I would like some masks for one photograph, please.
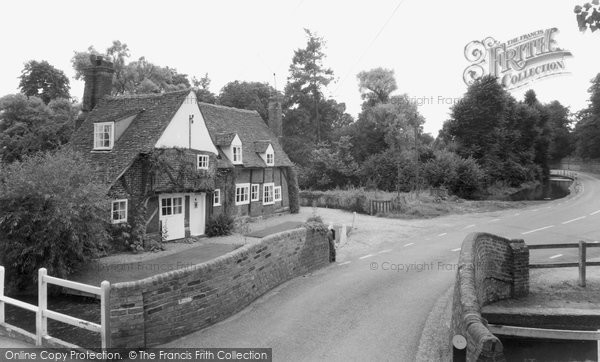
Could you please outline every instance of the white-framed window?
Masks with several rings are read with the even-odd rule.
[[[274,187],[274,201],[282,201],[282,192],[281,186],[278,186]]]
[[[173,197],[171,198],[161,198],[161,216],[166,216],[170,215],[183,214],[183,197]]]
[[[251,187],[251,201],[259,201],[260,196],[259,193],[259,184],[252,184]]]
[[[220,189],[215,189],[213,192],[213,206],[221,206],[221,193]]]
[[[102,123],[94,123],[94,150],[109,150],[113,148],[114,142],[114,122],[104,122]]]
[[[197,169],[203,169],[207,170],[209,166],[209,156],[207,155],[197,155]]]
[[[232,146],[233,163],[242,163],[242,149],[241,145]]]
[[[274,152],[272,151],[267,151],[266,156],[266,165],[269,166],[274,166]]]
[[[113,224],[127,222],[127,206],[128,202],[126,198],[112,201],[111,214],[111,221]]]
[[[269,205],[274,203],[274,183],[267,183],[263,184],[263,205]]]
[[[236,205],[240,205],[249,204],[250,188],[250,184],[236,184],[236,196],[235,201]]]

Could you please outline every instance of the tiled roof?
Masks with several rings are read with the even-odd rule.
[[[223,106],[204,103],[198,103],[204,119],[213,140],[216,144],[215,136],[221,134],[234,133],[238,135],[242,142],[242,158],[244,167],[267,167],[262,158],[257,153],[257,149],[255,145],[255,141],[267,142],[272,145],[275,155],[275,166],[291,166],[293,165],[283,150],[276,137],[256,111],[252,111]]]
[[[256,141],[254,142],[254,146],[255,152],[260,153],[264,153],[267,151],[268,147],[271,143],[271,141],[269,140],[259,140],[261,141]]]
[[[229,146],[232,142],[235,137],[235,133],[218,133],[214,135],[213,139],[216,146]]]
[[[191,90],[184,90],[170,93],[112,97],[104,98],[88,115],[83,123],[75,132],[70,143],[72,148],[82,153],[96,169],[102,180],[112,185],[117,179],[133,162],[140,153],[150,152],[175,114]],[[137,115],[118,140],[115,140],[113,149],[107,152],[103,151],[93,151],[93,123],[117,121],[136,114]]]
[[[104,98],[87,116],[84,122],[75,132],[70,143],[72,148],[82,153],[96,170],[99,177],[110,185],[114,184],[140,154],[151,152],[160,137],[190,92],[190,89],[171,93],[110,97]],[[275,166],[292,166],[292,163],[284,152],[276,137],[268,127],[257,112],[203,103],[198,103],[213,142],[220,146],[230,145],[236,133],[242,141],[243,167],[267,167],[257,152],[263,152],[270,143],[275,151]],[[93,151],[94,123],[118,121],[134,115],[135,117],[119,139],[115,140],[111,151]],[[217,167],[222,168],[234,167],[220,148]]]

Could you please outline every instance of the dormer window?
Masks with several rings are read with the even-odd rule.
[[[242,147],[240,146],[232,146],[233,162],[234,163],[242,163]]]
[[[266,152],[266,165],[269,166],[274,166],[274,153],[272,149],[271,149]]]
[[[114,122],[104,122],[102,123],[94,123],[94,150],[109,150],[113,148],[114,140]]]
[[[199,169],[208,170],[209,162],[209,156],[207,155],[197,155],[197,169]]]

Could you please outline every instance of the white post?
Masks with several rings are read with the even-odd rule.
[[[43,346],[43,339],[47,334],[47,319],[45,315],[45,312],[47,308],[47,284],[44,279],[47,274],[47,270],[44,268],[40,268],[38,272],[38,309],[36,317],[36,346]]]
[[[4,298],[4,287],[5,271],[3,266],[0,266],[0,325],[4,324],[5,320],[5,304],[2,299],[3,296]]]
[[[598,339],[597,344],[597,351],[598,361],[600,361],[600,339]],[[598,331],[600,334],[600,329]]]
[[[110,348],[110,306],[109,302],[110,298],[110,282],[104,280],[101,284],[101,341],[103,349]]]
[[[347,228],[346,224],[343,224],[341,229],[340,242],[341,245],[346,243],[347,241]]]
[[[355,212],[353,212],[353,215],[352,228],[351,227],[352,230],[355,229],[355,221],[357,213]]]

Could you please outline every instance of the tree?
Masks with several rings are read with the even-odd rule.
[[[363,104],[363,109],[369,106],[373,106],[377,103],[387,103],[389,100],[390,94],[397,89],[397,85],[394,75],[394,70],[379,67],[371,70],[358,73],[357,78],[359,82],[359,89],[361,93],[361,97],[365,100],[365,104]]]
[[[19,87],[22,93],[29,97],[35,96],[41,98],[46,105],[52,100],[59,98],[70,99],[69,88],[70,90],[69,80],[64,72],[54,67],[44,60],[40,61],[31,60],[25,64],[24,68],[21,73]]]
[[[215,104],[217,100],[216,95],[209,90],[209,88],[211,81],[209,77],[207,72],[202,78],[198,79],[195,77],[192,78],[192,85],[198,101],[206,103]]]
[[[35,282],[38,268],[45,267],[50,275],[64,278],[104,250],[107,234],[109,202],[105,186],[94,181],[92,169],[82,156],[64,149],[46,153],[39,153],[10,164],[0,164],[0,261],[8,270],[12,287],[21,288]]]
[[[311,153],[309,166],[303,169],[304,188],[328,189],[356,184],[357,178],[358,165],[352,156],[351,150],[353,146],[348,137],[341,137],[339,141],[335,142],[331,147],[326,144],[321,144]]]
[[[441,135],[446,138],[445,142],[452,145],[461,158],[473,158],[484,169],[490,181],[505,181],[511,186],[517,186],[524,182],[544,178],[548,170],[547,162],[548,136],[547,117],[533,92],[528,92],[524,102],[518,102],[500,85],[495,77],[486,76],[471,85],[462,99],[452,107],[451,119],[445,122]]]
[[[323,117],[323,111],[320,107],[324,99],[322,91],[333,79],[333,71],[323,65],[325,42],[323,38],[318,36],[307,29],[304,29],[308,39],[306,47],[295,51],[289,70],[288,82],[285,88],[285,109],[298,110],[298,112],[289,112],[285,114],[286,123],[290,124],[292,129],[301,128],[304,133],[313,133],[312,141],[318,143],[325,139],[324,135],[331,126],[332,120]]]
[[[551,137],[549,145],[548,154],[549,160],[556,162],[570,155],[574,151],[573,138],[571,131],[571,127],[572,121],[569,108],[564,106],[559,101],[554,101],[545,106],[548,117],[548,122],[551,132]]]
[[[83,78],[85,68],[91,66],[90,55],[103,55],[112,61],[115,72],[113,76],[112,95],[146,93],[175,91],[190,88],[191,84],[187,78],[187,75],[178,73],[175,69],[168,67],[161,67],[149,62],[146,58],[142,56],[135,61],[127,62],[130,55],[130,50],[126,44],[116,40],[112,44],[103,54],[99,52],[91,45],[86,51],[76,52],[71,60],[75,73],[75,78],[79,80]]]
[[[244,82],[234,81],[227,84],[222,88],[218,98],[219,104],[237,108],[257,111],[266,122],[268,119],[268,108],[270,96],[275,93],[275,89],[266,83],[254,82]]]
[[[591,82],[592,84],[588,90],[590,97],[588,107],[580,111],[577,115],[578,121],[575,127],[575,131],[576,149],[577,155],[583,158],[600,158],[600,72]]]
[[[0,161],[9,163],[20,160],[24,156],[33,154],[40,151],[46,151],[55,149],[68,142],[72,133],[74,124],[79,108],[66,99],[53,99],[47,106],[40,98],[34,97],[28,98],[20,93],[15,95],[8,95],[0,98]]]

